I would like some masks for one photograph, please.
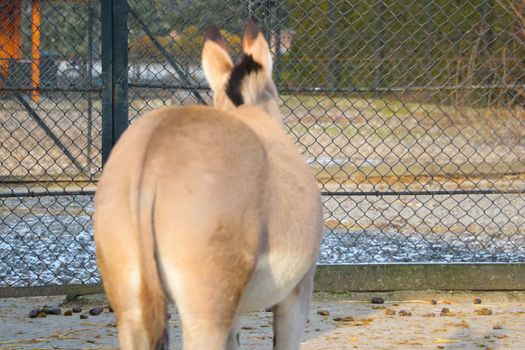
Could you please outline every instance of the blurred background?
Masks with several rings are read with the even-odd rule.
[[[320,264],[508,263],[525,262],[525,2],[517,0],[457,0],[261,1],[137,0],[121,1],[75,0],[0,0],[0,287],[99,283],[92,238],[93,196],[102,167],[102,161],[123,128],[150,109],[170,104],[211,103],[211,96],[199,62],[205,29],[212,23],[221,27],[233,57],[238,58],[244,20],[249,17],[257,19],[270,43],[274,62],[274,79],[281,96],[281,110],[287,131],[316,175],[323,195],[325,227]],[[117,11],[107,11],[115,1]]]

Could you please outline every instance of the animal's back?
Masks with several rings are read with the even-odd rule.
[[[97,192],[97,208],[104,207],[104,211],[98,209],[97,216],[125,206],[131,222],[139,231],[141,223],[148,226],[150,222],[151,206],[155,205],[158,214],[154,220],[162,221],[164,213],[178,225],[183,225],[191,231],[197,231],[214,217],[218,220],[227,220],[228,216],[237,217],[243,212],[248,202],[260,204],[267,176],[266,156],[264,147],[254,132],[243,123],[229,114],[213,108],[201,106],[185,107],[167,107],[144,116],[122,136],[105,166],[105,172],[100,180]],[[128,198],[129,204],[123,200]]]

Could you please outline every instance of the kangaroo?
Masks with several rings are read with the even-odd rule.
[[[202,106],[164,107],[147,113],[125,131],[111,152],[98,185],[95,201],[94,227],[97,261],[109,301],[116,313],[121,349],[168,349],[166,302],[173,299],[182,320],[183,350],[239,349],[239,318],[243,313],[269,308],[273,310],[274,350],[298,350],[307,319],[313,287],[313,276],[319,252],[322,222],[320,193],[316,180],[284,130],[278,106],[277,90],[271,78],[272,62],[268,44],[255,22],[248,21],[245,28],[242,58],[238,64],[233,64],[218,28],[209,28],[202,52],[202,66],[214,95],[214,107]]]

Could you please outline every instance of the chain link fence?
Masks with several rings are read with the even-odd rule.
[[[101,76],[100,47],[101,35],[100,6],[97,1],[44,1],[0,0],[0,287],[15,286],[19,287],[75,283],[94,283],[99,280],[94,254],[91,217],[93,210],[93,195],[96,182],[101,170]]]
[[[296,142],[319,181],[323,196],[325,225],[320,264],[525,262],[525,2],[516,0],[441,0],[279,1],[129,0],[127,6],[128,47],[127,58],[127,111],[130,124],[148,110],[168,104],[210,103],[211,97],[200,66],[200,51],[206,27],[213,23],[222,27],[233,57],[239,55],[243,21],[253,16],[262,26],[272,48],[275,81],[281,93],[281,109],[287,131]],[[93,195],[102,166],[103,141],[106,134],[104,108],[104,64],[110,59],[102,53],[104,8],[101,1],[0,0],[0,287],[85,283],[98,283],[92,232]]]

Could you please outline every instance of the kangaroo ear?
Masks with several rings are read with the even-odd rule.
[[[215,26],[211,26],[208,30],[206,35],[202,53],[202,67],[206,78],[212,90],[216,92],[224,88],[224,85],[233,68],[233,63],[226,49],[226,43],[220,32],[219,28]]]
[[[262,65],[265,72],[267,72],[269,77],[271,77],[272,71],[272,63],[271,52],[268,43],[264,37],[258,25],[251,19],[245,22],[245,31],[243,39],[243,53],[246,55],[251,55],[256,62]]]

